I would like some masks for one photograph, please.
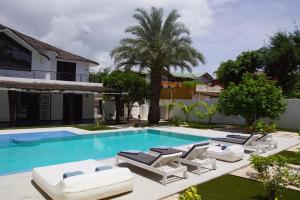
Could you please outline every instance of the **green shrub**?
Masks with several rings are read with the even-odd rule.
[[[264,134],[272,133],[276,131],[277,130],[277,126],[276,123],[272,122],[271,122],[268,124],[266,123],[262,120],[258,120],[254,123],[255,124],[249,127],[250,131],[250,132],[254,133],[253,132]]]
[[[263,185],[267,192],[267,196],[268,200],[274,200],[279,198],[282,199],[282,195],[283,191],[288,185],[293,184],[299,184],[299,175],[292,173],[287,166],[287,160],[283,157],[279,155],[267,157],[264,157],[256,155],[252,155],[251,158],[251,164],[254,169],[258,172],[258,179]]]
[[[198,195],[197,187],[193,186],[190,187],[183,192],[183,193],[179,195],[179,200],[201,200],[201,197],[199,193]]]
[[[173,125],[176,126],[180,126],[181,122],[181,121],[178,117],[174,117],[172,118],[171,118],[169,122]]]

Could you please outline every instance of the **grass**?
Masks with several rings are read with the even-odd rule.
[[[71,126],[73,127],[86,130],[90,131],[101,130],[112,130],[116,128],[105,126],[107,125],[100,125],[98,126],[94,124],[89,124],[87,125],[75,125]]]
[[[300,151],[298,150],[297,152],[291,151],[283,151],[277,154],[278,155],[280,155],[287,159],[288,162],[292,164],[299,165],[300,165]]]
[[[222,128],[225,126],[221,124],[209,124],[203,123],[189,122],[188,125],[188,127],[192,128],[203,129],[207,129],[218,128]]]
[[[95,124],[87,124],[85,125],[51,125],[37,126],[33,126],[15,127],[1,127],[0,130],[20,129],[24,129],[41,128],[47,128],[64,127],[72,127],[87,130],[91,131],[100,130],[111,130],[116,128],[109,127],[105,125],[96,126]]]
[[[226,175],[221,177],[220,177],[199,185],[197,187],[199,192],[202,197],[202,200],[266,200],[266,192],[263,187],[262,184],[256,181],[230,175]],[[288,189],[284,191],[283,197],[287,200],[300,199],[300,192],[294,190]]]

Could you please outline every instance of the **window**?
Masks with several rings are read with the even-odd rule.
[[[76,63],[69,62],[65,62],[59,61],[57,63],[57,80],[72,81],[76,81]]]
[[[31,63],[32,55],[31,51],[22,46],[16,42],[8,36],[3,33],[0,33],[0,68],[14,69],[17,70],[31,70]]]

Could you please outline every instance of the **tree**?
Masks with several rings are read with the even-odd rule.
[[[150,104],[148,118],[149,125],[150,124],[158,123],[160,119],[160,109],[159,105],[162,77],[163,71],[168,70],[172,67],[184,69],[191,71],[191,66],[198,66],[200,62],[204,63],[204,59],[203,55],[191,46],[192,41],[189,35],[190,33],[186,26],[182,23],[178,21],[179,15],[176,10],[172,10],[165,20],[163,18],[163,9],[152,7],[150,12],[148,12],[143,9],[136,9],[136,13],[132,16],[137,20],[138,24],[127,28],[124,32],[131,34],[131,37],[125,38],[120,41],[120,46],[112,50],[111,55],[114,59],[117,68],[123,68],[127,71],[133,67],[138,67],[142,70],[148,68],[150,71]]]
[[[190,122],[189,121],[190,114],[192,113],[195,108],[199,106],[199,102],[195,102],[189,105],[187,105],[182,102],[178,102],[177,104],[178,106],[185,115],[186,120],[185,118],[186,123]]]
[[[107,67],[109,68],[101,68],[98,72],[94,73],[90,73],[89,76],[89,82],[102,83],[103,83],[104,78],[110,73],[111,69],[112,68]]]
[[[261,181],[265,188],[267,192],[268,198],[268,200],[273,200],[278,199],[279,196],[281,200],[282,198],[282,193],[286,186],[290,185],[291,184],[299,184],[299,175],[293,173],[289,170],[287,166],[287,162],[285,158],[281,156],[277,155],[268,157],[264,157],[256,155],[252,155],[251,158],[251,164],[254,169],[258,172],[258,180]]]
[[[265,66],[264,70],[266,74],[274,80],[276,80],[278,85],[282,87],[284,94],[288,94],[292,92],[296,83],[296,79],[297,73],[300,68],[300,34],[297,29],[294,33],[278,32],[273,35],[270,39],[270,43],[266,47],[262,48],[264,55]]]
[[[193,112],[197,117],[199,121],[199,124],[203,118],[204,119],[207,115],[206,113],[200,110],[194,110],[194,112]]]
[[[212,116],[216,113],[218,106],[217,108],[217,104],[214,104],[210,105],[205,102],[206,101],[201,101],[201,103],[200,103],[206,110],[206,116],[210,117],[209,118],[209,124],[211,124],[212,118]]]
[[[140,106],[141,105],[148,101],[149,97],[149,87],[145,79],[139,76],[138,74],[131,72],[114,71],[103,79],[104,85],[104,86],[112,88],[118,90],[118,91],[127,92],[128,94],[122,97],[126,106],[128,110],[127,117],[127,121],[129,121],[133,104],[137,102]]]
[[[167,112],[167,119],[169,122],[171,114],[172,111],[176,106],[177,105],[175,100],[170,101],[172,102],[168,102],[163,105]]]
[[[225,62],[222,63],[215,73],[219,82],[222,83],[226,88],[231,82],[235,83],[239,83],[241,81],[243,74],[247,72],[252,73],[256,72],[258,69],[262,68],[263,64],[263,57],[260,49],[256,51],[247,51],[242,53],[238,56],[237,56],[236,60],[229,60]]]
[[[240,115],[246,119],[246,123],[249,127],[256,120],[262,117],[266,117],[274,120],[274,119],[278,118],[280,114],[284,112],[286,105],[283,100],[282,90],[276,86],[274,81],[270,80],[263,74],[253,74],[247,73],[242,77],[242,81],[238,85],[232,83],[226,88],[222,91],[218,99],[218,109],[226,115]]]

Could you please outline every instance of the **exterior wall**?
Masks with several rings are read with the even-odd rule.
[[[300,130],[300,99],[288,99],[287,101],[286,99],[287,107],[287,108],[283,114],[281,115],[279,120],[275,122],[277,123],[279,127],[284,128],[292,129],[296,129]]]
[[[191,99],[193,98],[193,94],[195,91],[195,89],[193,88],[182,87],[178,87],[176,88],[162,88],[161,90],[160,99]]]
[[[95,95],[93,94],[83,94],[83,102],[82,100],[83,104],[82,113],[82,118],[85,119],[94,119],[94,101]]]
[[[10,70],[0,69],[0,76],[15,77],[24,78],[47,79],[56,80],[57,64],[57,54],[56,52],[48,51],[45,50],[41,51],[42,55],[22,40],[14,35],[10,33],[7,33],[7,35],[26,48],[32,52],[32,60],[31,71]],[[68,62],[72,62],[76,63],[76,77],[76,81],[84,82],[88,82],[89,81],[88,77],[89,73],[89,63],[88,63],[77,61],[60,60],[63,61]]]
[[[51,94],[51,120],[63,120],[63,94]]]
[[[279,120],[275,120],[275,121],[280,128],[284,128],[296,130],[300,130],[300,99],[286,99],[285,102],[287,103],[287,107],[285,111],[279,118]],[[212,123],[229,124],[244,125],[245,123],[245,119],[241,117],[237,116],[225,116],[219,113],[216,113],[212,118]],[[180,109],[176,107],[171,113],[171,117],[177,117],[181,119],[181,120],[185,120],[185,116]],[[183,102],[187,105],[189,105],[197,101],[195,100],[177,100],[177,102]],[[217,99],[211,99],[209,100],[204,100],[209,104],[216,103]],[[191,114],[190,119],[190,121],[198,121],[197,117],[193,114]],[[161,118],[166,119],[166,113],[162,107],[162,113]],[[168,100],[164,100],[159,103],[162,105],[166,102],[168,102]],[[208,122],[208,119],[204,119],[200,121],[203,122]],[[201,110],[205,111],[202,107]],[[268,121],[267,118],[266,121]]]
[[[0,103],[1,101],[0,106],[0,122],[5,122],[9,121],[9,104],[8,95],[8,91],[4,90],[0,90]]]

